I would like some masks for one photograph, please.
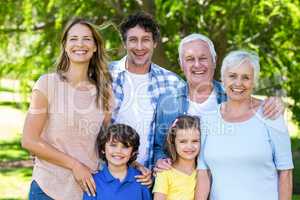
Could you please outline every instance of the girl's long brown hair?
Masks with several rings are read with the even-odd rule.
[[[87,26],[91,30],[97,49],[94,53],[90,61],[87,73],[88,80],[95,85],[97,91],[96,98],[96,104],[99,108],[99,101],[101,98],[102,107],[102,111],[109,112],[111,108],[111,102],[112,94],[111,87],[112,79],[109,73],[107,63],[107,56],[106,54],[103,40],[100,34],[96,29],[94,25],[86,20],[79,18],[74,18],[68,22],[63,31],[61,39],[61,52],[56,66],[56,70],[60,77],[64,80],[66,80],[66,78],[63,74],[68,71],[70,66],[70,62],[65,49],[66,42],[68,33],[72,26],[77,24],[81,24]]]
[[[180,129],[182,130],[191,129],[195,128],[195,129],[199,130],[199,135],[200,133],[200,120],[198,117],[194,116],[185,115],[181,115],[174,120],[171,126],[168,131],[167,135],[166,144],[166,149],[169,156],[174,163],[177,159],[177,154],[175,144],[175,140],[177,131]]]

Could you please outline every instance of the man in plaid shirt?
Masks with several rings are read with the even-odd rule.
[[[159,96],[169,90],[173,90],[184,86],[184,82],[174,73],[167,70],[155,64],[151,61],[154,50],[160,38],[159,27],[153,19],[151,15],[141,12],[129,16],[121,25],[121,33],[124,44],[127,51],[127,55],[119,61],[115,61],[110,64],[110,70],[113,80],[113,89],[115,97],[115,108],[113,112],[112,119],[113,123],[121,123],[129,125],[135,129],[140,134],[140,146],[137,161],[141,164],[150,169],[153,167],[154,125],[155,112]]]

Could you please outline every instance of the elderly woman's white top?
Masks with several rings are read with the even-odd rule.
[[[286,125],[282,116],[275,120],[268,120],[262,117],[262,108],[260,107],[254,116],[247,120],[242,122],[231,123],[224,120],[221,115],[219,106],[218,110],[214,113],[202,116],[201,121],[202,142],[201,151],[198,161],[198,169],[209,169],[212,176],[212,184],[211,188],[210,199],[217,200],[233,200],[237,199],[250,200],[273,200],[278,199],[278,170],[293,169],[290,139]]]

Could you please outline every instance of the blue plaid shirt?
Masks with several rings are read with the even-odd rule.
[[[154,112],[148,135],[148,139],[147,154],[147,160],[143,164],[150,169],[152,169],[154,162],[154,140],[155,132],[154,134],[155,124],[155,115],[156,107],[158,102],[159,96],[167,91],[172,90],[176,90],[177,88],[184,87],[184,82],[179,76],[174,73],[167,70],[153,63],[152,63],[150,67],[149,76],[150,83],[148,87],[148,92],[151,97],[151,103],[154,109]],[[115,106],[114,110],[112,114],[112,122],[114,123],[116,119],[121,106],[122,102],[124,98],[123,87],[125,79],[126,63],[126,56],[118,61],[110,62],[109,68],[113,81],[112,85],[115,98]]]
[[[155,128],[154,151],[154,164],[159,159],[168,157],[165,150],[165,144],[167,132],[172,123],[177,117],[181,115],[188,114],[189,104],[189,91],[187,83],[186,86],[177,90],[176,92],[172,91],[169,91],[162,95],[160,97],[158,101],[155,120]],[[213,83],[214,91],[216,94],[216,99],[218,104],[227,101],[227,96],[220,82],[214,80]]]

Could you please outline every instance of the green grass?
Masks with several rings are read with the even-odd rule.
[[[20,142],[21,134],[24,118],[25,113],[16,108],[17,106],[10,105],[10,106],[0,103],[0,142],[0,162],[23,160],[29,159],[29,153],[22,148]],[[18,168],[0,168],[0,200],[20,200],[27,199],[32,172],[32,168],[22,167]]]
[[[32,168],[11,168],[9,169],[0,169],[0,200],[17,199],[27,199],[32,173]]]
[[[29,103],[27,102],[21,102],[23,103],[17,102],[5,101],[1,101],[0,104],[0,106],[9,106],[13,108],[18,109],[25,110],[29,108]]]
[[[20,200],[27,199],[32,172],[32,168],[28,167],[24,167],[22,168],[5,168],[0,169],[0,200]],[[14,161],[21,160],[25,160],[29,159],[29,153],[21,148],[20,139],[20,134],[17,134],[14,139],[4,140],[0,140],[0,162]]]
[[[0,86],[0,91],[7,92],[15,93],[16,91],[16,89],[12,87],[2,86]]]
[[[6,141],[4,140],[0,140],[0,147],[1,145],[0,152],[0,162],[14,161],[21,160],[25,160],[29,159],[29,153],[23,149],[22,148],[20,142],[20,137],[16,137],[15,139]]]

